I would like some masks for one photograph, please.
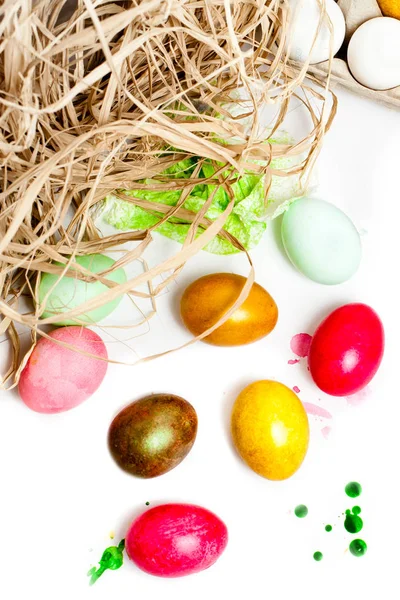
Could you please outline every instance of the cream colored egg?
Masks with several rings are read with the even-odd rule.
[[[351,73],[358,82],[367,87],[376,90],[386,90],[400,85],[400,21],[396,19],[387,17],[379,17],[370,20],[361,25],[355,32],[350,41],[348,49],[348,63]]]
[[[333,56],[337,53],[343,42],[345,35],[345,21],[344,16],[341,10],[334,0],[326,0],[326,11],[332,25],[332,34],[330,29],[328,20],[326,15],[317,36],[314,46],[313,42],[317,33],[321,17],[321,3],[317,0],[289,0],[290,11],[289,24],[289,29],[286,44],[286,48],[289,52],[290,58],[299,62],[303,62],[307,60],[312,47],[310,63],[314,64],[328,60],[330,55],[331,42],[332,46]]]

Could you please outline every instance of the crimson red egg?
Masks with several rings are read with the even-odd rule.
[[[189,504],[164,504],[153,508],[145,512],[132,523],[127,533],[125,540],[127,553],[129,557],[139,568],[152,575],[163,577],[178,577],[199,572],[213,565],[226,547],[228,535],[226,526],[216,515],[204,508]]]
[[[372,380],[380,365],[384,350],[384,330],[380,318],[372,308],[362,303],[350,303],[335,310],[319,325],[312,339],[308,357],[310,373],[315,382],[320,389],[328,394],[335,396],[344,396],[353,394],[365,387]]]

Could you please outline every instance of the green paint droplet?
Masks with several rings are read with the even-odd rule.
[[[362,488],[360,484],[356,482],[349,482],[345,487],[345,492],[349,497],[354,498],[358,497],[362,492]]]
[[[319,551],[318,551],[313,554],[313,556],[314,560],[318,562],[322,560],[323,556],[323,554]]]
[[[327,532],[331,532],[332,530],[332,526],[328,524],[328,525],[325,526],[325,531]]]
[[[359,539],[355,539],[350,543],[349,548],[350,551],[354,556],[359,557],[363,557],[367,550],[367,545],[363,540]]]
[[[357,533],[361,531],[363,527],[363,520],[358,515],[358,513],[353,513],[349,510],[346,510],[346,517],[344,522],[344,526],[347,531],[352,534]]]
[[[294,510],[295,515],[299,518],[303,518],[307,516],[308,512],[308,508],[304,505],[298,505]]]
[[[126,540],[122,539],[118,546],[113,546],[106,548],[99,562],[100,568],[92,567],[87,574],[90,578],[89,584],[93,585],[102,574],[108,569],[113,570],[117,570],[122,566],[123,562],[123,553],[125,546],[125,541]]]
[[[147,506],[151,505],[149,504],[151,503],[147,501],[145,504]]]
[[[358,506],[354,506],[352,509],[353,514],[355,515],[359,515],[361,512],[361,508]]]

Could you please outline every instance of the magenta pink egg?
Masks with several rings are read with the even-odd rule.
[[[382,360],[384,349],[384,330],[380,319],[373,309],[363,303],[353,303],[342,306],[331,313],[318,327],[312,339],[309,354],[309,367],[311,375],[319,388],[328,394],[335,396],[344,396],[353,394],[365,387],[372,379],[376,373]]]
[[[28,407],[35,411],[43,413],[56,413],[72,409],[88,398],[97,390],[105,376],[108,364],[105,360],[100,360],[70,349],[52,341],[53,339],[68,344],[81,351],[104,359],[108,358],[106,347],[100,337],[94,332],[89,329],[78,326],[70,326],[54,330],[49,335],[51,339],[41,338],[35,347],[21,375],[19,383],[19,392],[22,399]]]
[[[198,506],[187,504],[164,504],[151,509],[141,515],[132,523],[126,536],[126,548],[129,558],[140,568],[150,574],[162,577],[178,577],[195,573],[208,568],[215,563],[227,545],[228,533],[225,524],[214,514],[208,510]]]

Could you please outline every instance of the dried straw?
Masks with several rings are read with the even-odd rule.
[[[36,298],[40,274],[44,272],[106,282],[108,291],[63,315],[77,320],[85,312],[123,293],[143,297],[137,286],[148,283],[148,297],[154,299],[191,256],[200,251],[216,234],[227,238],[241,250],[242,246],[221,228],[234,205],[230,177],[222,176],[229,165],[239,172],[250,171],[267,173],[266,195],[272,174],[285,177],[296,172],[307,178],[335,112],[335,103],[328,113],[326,99],[329,75],[324,82],[305,80],[307,66],[289,63],[284,48],[287,32],[288,0],[4,0],[0,10],[0,311],[0,334],[8,333],[12,349],[12,363],[0,382],[4,388],[15,385],[29,354],[20,362],[17,323],[32,330],[32,347],[38,334],[45,335],[41,327],[58,321],[57,315],[41,319],[42,308],[34,301],[32,310],[23,310],[22,297]],[[101,237],[93,224],[89,211],[111,191],[141,187],[133,182],[151,177],[164,189],[183,189],[179,202],[160,217],[165,221],[172,216],[192,225],[179,253],[121,285],[106,280],[107,271],[94,276],[74,261],[75,256],[107,251],[128,241],[136,243],[115,264],[114,269],[140,259],[153,238],[153,229]],[[169,180],[159,174],[170,165],[191,155],[215,161],[216,171],[211,182],[224,187],[232,200],[224,213],[213,223],[204,216],[213,199],[212,195],[197,215],[181,207],[194,185],[203,182],[197,169],[189,180]],[[271,132],[280,128],[292,97],[301,98],[312,118],[312,129],[303,141],[290,145],[272,145],[257,136],[258,110],[266,102],[280,107]],[[244,88],[250,99],[249,110],[254,124],[249,133],[224,107],[237,88]],[[300,164],[287,171],[272,170],[270,163],[277,156],[304,156]],[[226,319],[248,294],[255,275],[252,271],[239,298],[226,314]],[[154,277],[173,271],[163,284],[153,287]],[[320,100],[320,108],[315,109],[312,99]]]

